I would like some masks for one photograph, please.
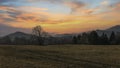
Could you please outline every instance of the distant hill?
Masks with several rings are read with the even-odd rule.
[[[102,35],[104,33],[108,35],[109,37],[113,31],[114,32],[117,34],[120,33],[120,25],[115,25],[117,26],[114,26],[104,30],[96,30],[99,35]]]
[[[120,32],[120,25],[115,25],[117,26],[114,26],[105,30],[109,31]]]
[[[60,43],[65,44],[69,44],[67,43],[72,44],[73,42],[73,36],[76,36],[82,33],[65,34],[60,34],[48,33],[44,33],[46,34],[44,40],[45,44],[62,44]],[[3,39],[1,40],[3,44],[5,40],[6,42],[6,39],[8,39],[7,42],[9,40],[8,37],[9,37],[11,41],[12,39],[12,42],[16,40],[17,39],[22,39],[22,40],[22,42],[18,42],[16,43],[21,43],[24,42],[25,44],[26,42],[25,43],[24,40],[23,39],[28,40],[32,40],[31,36],[32,38],[32,36],[33,35],[22,32],[15,32],[10,34],[9,34],[1,38],[0,39]],[[119,34],[120,36],[120,26],[118,25],[116,26],[114,26],[110,28],[103,30],[96,30],[96,32],[97,32],[99,36],[103,34],[104,33],[108,35],[106,36],[110,36],[113,30],[116,34]],[[88,34],[90,32],[89,30]]]
[[[20,32],[14,32],[16,33],[12,33],[5,36],[2,38],[7,37],[8,37],[13,40],[13,39],[18,38],[22,38],[29,39],[33,36],[31,35],[26,33]]]
[[[30,29],[20,28],[13,27],[5,25],[0,25],[0,37],[7,35],[11,33],[13,33],[19,31],[30,33],[32,31]]]
[[[119,33],[120,35],[120,25],[115,25],[117,26],[114,26],[110,28],[103,30],[96,30],[96,32],[100,35],[102,35],[104,33],[108,35],[109,37],[111,34],[113,30],[117,35]],[[15,37],[22,38],[30,39],[32,35],[30,34],[29,34],[22,32],[14,32],[16,33],[12,33],[5,36],[3,37],[7,37],[6,36],[11,38],[12,39],[17,38]],[[74,34],[76,33],[72,34],[48,34],[51,35],[53,37],[59,38],[64,37],[65,38],[69,38],[73,36],[78,35],[78,33]],[[80,32],[79,34],[81,34]]]

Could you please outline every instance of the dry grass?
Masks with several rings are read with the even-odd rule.
[[[83,45],[70,45],[48,46],[35,46],[31,45],[27,46],[14,46],[2,45],[4,46],[0,46],[0,68],[120,68],[120,46],[115,45],[105,46],[95,46],[89,45],[91,46]]]

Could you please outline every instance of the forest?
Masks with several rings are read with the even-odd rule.
[[[0,44],[9,45],[52,45],[67,44],[79,44],[83,45],[81,44],[88,45],[119,45],[120,43],[120,35],[115,33],[116,32],[111,32],[110,36],[108,36],[108,35],[104,33],[101,35],[99,35],[96,31],[86,32],[76,35],[67,35],[59,37],[57,36],[53,36],[43,30],[41,26],[37,26],[32,29],[32,33],[31,35],[30,33],[28,38],[24,37],[21,37],[17,36],[13,38],[12,38],[9,36],[7,36],[0,38]]]

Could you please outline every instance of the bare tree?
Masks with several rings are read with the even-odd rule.
[[[39,44],[39,45],[43,45],[44,43],[44,37],[43,37],[45,32],[44,31],[41,26],[37,26],[32,29],[34,38],[37,39],[37,40]]]

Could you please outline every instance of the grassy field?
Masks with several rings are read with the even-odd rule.
[[[91,46],[85,45],[62,45],[52,46],[54,45],[50,46],[35,46],[31,45],[27,46],[15,46],[1,45],[0,48],[0,68],[120,68],[120,46],[115,45],[109,46],[95,46],[89,45]]]

